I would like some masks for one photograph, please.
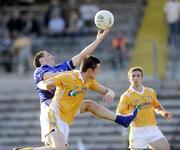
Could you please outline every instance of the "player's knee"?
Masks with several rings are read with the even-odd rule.
[[[54,146],[54,150],[66,150],[66,147],[64,143],[63,142],[59,142],[59,141],[60,140],[56,141]]]
[[[47,138],[49,138],[50,143],[49,141],[49,143],[51,146],[51,148],[52,146],[54,150],[66,150],[65,142],[64,139],[64,135],[62,133],[58,132],[54,132],[56,131],[52,132],[51,132]],[[62,142],[59,142],[60,141]]]
[[[96,109],[96,103],[95,102],[91,100],[87,100],[86,103],[85,111],[86,110],[87,111],[91,111],[95,109]]]
[[[60,143],[56,145],[54,149],[57,150],[66,150],[66,149],[65,145],[61,145]]]
[[[166,139],[165,145],[164,143],[164,147],[165,149],[163,150],[170,150],[170,145]]]

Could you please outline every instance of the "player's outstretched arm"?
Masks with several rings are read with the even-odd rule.
[[[104,38],[105,38],[109,31],[109,29],[104,30],[101,34],[101,32],[99,29],[96,37],[96,40],[92,43],[86,47],[78,54],[73,57],[72,60],[74,66],[78,66],[81,62],[82,58],[83,59],[88,55],[92,54],[100,43],[101,43]]]
[[[114,100],[115,96],[115,92],[113,90],[108,88],[101,84],[97,82],[95,84],[94,83],[90,89],[94,91],[95,91],[103,96],[103,100],[106,102],[110,103]]]
[[[163,117],[169,121],[171,121],[172,117],[172,114],[164,109],[162,105],[159,105],[155,110],[156,113],[162,115]]]

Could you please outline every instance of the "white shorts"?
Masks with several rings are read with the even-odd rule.
[[[129,148],[144,149],[149,147],[150,146],[149,144],[159,139],[164,138],[165,138],[165,137],[161,131],[160,131],[159,127],[155,126],[147,126],[145,127],[131,127],[130,131],[129,140]]]
[[[54,111],[50,110],[49,110],[48,106],[43,103],[42,102],[41,107],[40,121],[41,131],[41,141],[44,142],[45,142],[45,138],[47,134],[48,135],[53,129],[56,131],[57,131],[61,132],[64,136],[65,144],[68,144],[69,130],[69,126],[66,122],[62,121],[59,115],[59,113],[55,113]]]
[[[48,106],[46,104],[42,103],[41,104],[41,108],[40,111],[41,109],[40,116],[40,120],[41,134],[41,141],[44,142],[45,142],[45,135],[47,135],[47,129],[49,129],[48,113]]]

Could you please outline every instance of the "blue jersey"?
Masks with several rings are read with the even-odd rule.
[[[41,81],[43,80],[43,75],[48,72],[52,72],[55,73],[65,71],[71,70],[75,68],[75,65],[74,67],[71,59],[70,61],[66,61],[62,63],[52,67],[53,66],[43,65],[37,68],[36,69],[34,72],[34,80],[36,87],[37,92],[39,96],[41,104],[42,102],[46,102],[46,105],[50,106],[48,105],[51,103],[51,99],[53,98],[55,91],[55,89],[50,91],[46,90],[42,90],[37,87],[37,84]]]

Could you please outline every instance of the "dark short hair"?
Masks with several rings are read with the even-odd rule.
[[[34,56],[33,63],[34,67],[36,68],[41,66],[41,64],[39,60],[40,58],[44,57],[44,53],[47,51],[40,51]]]
[[[97,64],[100,64],[100,60],[97,58],[92,56],[88,56],[84,58],[81,63],[80,69],[82,72],[86,72],[89,68],[90,69],[94,70],[97,66]]]
[[[140,71],[141,73],[142,78],[143,77],[143,73],[144,71],[142,70],[144,69],[139,66],[137,66],[130,68],[130,70],[128,72],[128,78],[132,73],[132,72],[136,71]]]

